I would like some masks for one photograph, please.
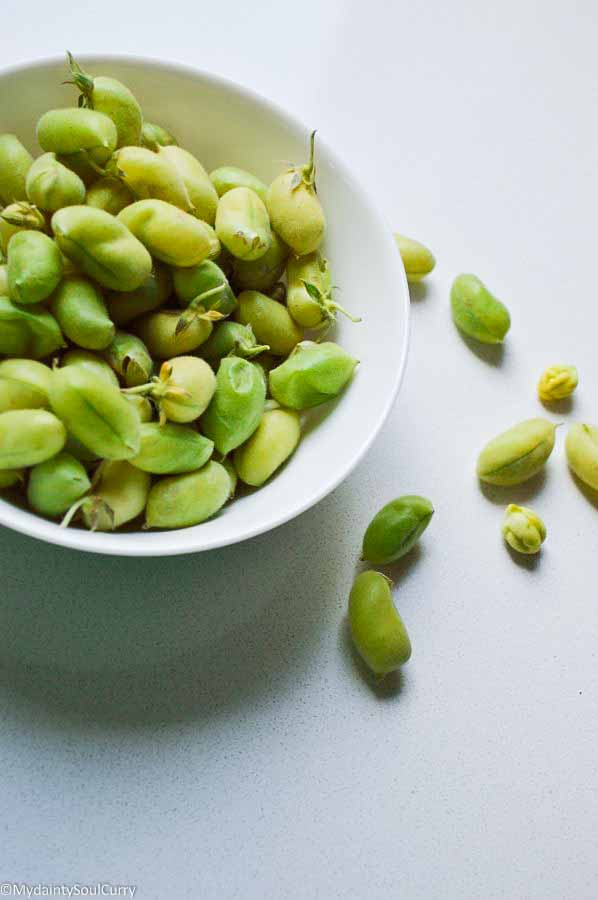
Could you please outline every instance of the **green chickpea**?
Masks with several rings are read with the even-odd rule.
[[[24,469],[8,469],[0,471],[0,488],[2,490],[14,487],[23,483],[24,481]]]
[[[0,297],[0,354],[15,357],[23,357],[40,360],[66,345],[59,326],[53,316],[44,309],[33,306],[26,308],[17,306],[7,297]]]
[[[261,180],[251,173],[239,168],[231,166],[222,166],[211,172],[209,177],[216,190],[218,197],[222,197],[226,193],[231,190],[238,187],[244,187],[253,190],[260,198],[264,204],[266,203],[268,187]]]
[[[188,213],[193,210],[192,202],[182,177],[161,147],[156,153],[142,147],[127,146],[116,153],[108,168],[110,174],[118,175],[137,200],[155,199],[168,203]]]
[[[569,429],[566,440],[566,453],[568,465],[578,478],[592,489],[598,490],[598,426],[584,423],[574,423]]]
[[[67,366],[78,365],[95,375],[102,377],[117,388],[119,387],[119,381],[116,374],[108,363],[96,354],[86,350],[80,349],[72,349],[64,353],[61,359],[61,366]]]
[[[0,214],[0,250],[6,254],[9,242],[13,235],[23,230],[35,230],[44,231],[46,227],[46,221],[44,215],[33,205],[23,201],[19,201],[4,208]]]
[[[303,340],[295,349],[291,356],[269,374],[269,384],[272,397],[285,407],[300,410],[311,408],[334,398],[341,392],[352,377],[357,361],[346,353],[342,348],[331,342],[317,343]]]
[[[135,290],[146,280],[152,269],[152,258],[143,245],[119,219],[99,209],[85,206],[73,206],[57,211],[52,218],[52,229],[60,250],[86,274],[102,286],[116,291],[127,292]]]
[[[30,202],[34,204],[40,209],[52,213],[63,207],[83,203],[85,198],[85,185],[78,175],[58,161],[55,153],[45,153],[33,162],[27,174],[26,185],[27,196]]]
[[[102,353],[104,359],[124,382],[127,387],[136,387],[147,382],[153,371],[153,361],[147,348],[143,341],[135,335],[120,331],[116,331],[114,338]]]
[[[77,276],[69,276],[61,281],[51,298],[50,307],[64,334],[72,342],[85,349],[99,350],[108,346],[114,338],[115,326],[109,317],[108,312],[100,291],[90,280]]]
[[[49,367],[33,360],[25,359],[8,359],[0,362],[0,412],[17,409],[49,408],[48,392],[52,373]]]
[[[0,135],[0,204],[7,205],[19,200],[25,200],[27,196],[25,185],[27,173],[33,161],[33,157],[14,134],[5,133]]]
[[[68,155],[85,152],[91,162],[101,166],[112,156],[117,144],[117,130],[113,121],[103,113],[82,107],[49,110],[41,117],[37,125],[37,140],[44,151]]]
[[[63,267],[62,256],[56,243],[46,235],[38,231],[19,231],[10,240],[8,251],[8,278],[10,299],[17,303],[26,305],[39,303],[49,297],[58,285],[63,275]]]
[[[232,257],[232,265],[231,278],[236,290],[250,290],[269,291],[283,275],[287,259],[289,255],[289,249],[275,232],[271,230],[272,242],[265,254],[256,260],[243,260]]]
[[[235,257],[245,260],[257,260],[267,252],[272,243],[272,235],[267,210],[262,200],[252,189],[239,187],[226,192],[219,200],[216,215],[215,229],[220,241]]]
[[[541,470],[548,459],[554,447],[556,426],[551,422],[541,418],[534,418],[520,423],[497,436],[486,445],[479,455],[477,465],[477,474],[480,480],[487,483],[502,486],[507,486],[519,484],[531,478]]]
[[[126,86],[116,79],[104,76],[93,77],[84,72],[75,61],[69,52],[68,60],[73,82],[81,92],[80,104],[106,115],[113,121],[117,131],[117,147],[137,144],[141,141],[142,115],[141,107],[132,93]]]
[[[106,378],[77,365],[70,365],[54,371],[50,391],[50,401],[53,410],[62,421],[70,433],[96,455],[107,459],[129,459],[138,454],[140,422],[137,413],[114,386],[109,384]]]
[[[199,434],[192,426],[180,424],[149,422],[141,425],[140,438],[140,452],[131,460],[131,464],[147,472],[154,474],[180,474],[197,470],[207,463],[213,452],[213,442]]]
[[[304,328],[317,328],[333,324],[338,310],[354,322],[362,321],[350,314],[341,306],[332,299],[332,285],[328,261],[317,251],[301,257],[290,257],[287,267],[287,278],[288,282],[287,297],[288,310],[295,321]]]
[[[374,517],[367,528],[363,541],[362,559],[378,565],[391,563],[408,553],[419,539],[431,520],[434,510],[429,500],[419,496],[402,496],[385,505]]]
[[[267,198],[267,208],[273,228],[298,257],[318,250],[323,240],[326,226],[324,212],[316,193],[314,152],[315,148],[315,131],[310,137],[310,158],[307,165],[294,167],[277,177],[270,185]]]
[[[214,362],[218,362],[224,357],[231,355],[246,359],[250,359],[261,354],[269,349],[269,345],[258,345],[251,326],[231,321],[226,321],[216,324],[211,336],[201,348],[202,357]]]
[[[182,528],[197,525],[214,515],[229,498],[231,489],[231,480],[224,466],[211,460],[202,468],[195,472],[163,478],[156,483],[150,491],[146,508],[146,528]]]
[[[303,330],[293,319],[286,308],[269,297],[257,291],[244,291],[238,297],[238,305],[237,318],[239,322],[251,326],[257,340],[264,345],[268,345],[272,354],[278,356],[288,356],[302,339],[303,335]]]
[[[218,452],[225,455],[248,440],[259,425],[264,410],[266,390],[263,379],[258,368],[246,360],[235,357],[227,357],[221,361],[216,378],[216,389],[211,402],[202,418],[201,427],[204,434],[213,441]]]
[[[87,190],[85,197],[85,204],[89,206],[103,210],[111,215],[116,216],[127,206],[135,201],[133,195],[126,185],[119,179],[114,177],[101,177],[93,182]]]
[[[114,461],[104,460],[96,473],[92,494],[84,498],[80,506],[85,526],[91,530],[110,531],[137,518],[145,508],[151,485],[151,476],[125,461]],[[76,510],[72,508],[61,524],[67,526]]]
[[[52,413],[44,409],[18,409],[0,413],[0,469],[18,469],[36,465],[50,458],[62,450],[66,439],[65,425]]]
[[[151,122],[144,121],[142,126],[141,137],[141,144],[148,149],[155,151],[161,146],[178,145],[177,140],[165,129],[161,126]]]
[[[246,484],[257,487],[263,485],[271,476],[292,454],[299,443],[301,428],[299,414],[293,411],[276,408],[264,412],[257,428],[246,443],[236,449],[234,453],[234,465],[240,479]]]
[[[32,509],[39,514],[52,518],[58,517],[63,514],[90,489],[91,484],[86,471],[81,462],[68,452],[63,451],[49,459],[40,463],[33,468],[30,474],[27,489],[27,499]]]
[[[352,637],[360,656],[375,675],[382,677],[397,669],[409,660],[411,653],[411,645],[407,631],[393,603],[389,579],[380,573],[372,571],[361,572],[355,581],[349,598],[349,617]]]
[[[183,331],[177,330],[180,314],[171,310],[163,310],[146,315],[135,321],[136,331],[146,345],[151,355],[160,359],[166,359],[174,356],[185,355],[196,349],[207,340],[213,330],[212,321],[208,318],[197,315]]]
[[[415,240],[399,234],[395,233],[394,237],[401,256],[409,283],[417,283],[433,271],[436,263],[434,256],[429,249],[419,242]]]
[[[172,277],[168,268],[156,262],[152,271],[142,284],[135,291],[127,292],[109,292],[106,297],[106,302],[110,317],[115,324],[120,326],[125,325],[144,314],[160,308],[172,294]]]
[[[172,205],[163,201],[154,199],[139,201],[130,205],[119,214],[118,219],[141,241],[154,257],[168,264],[179,267],[193,266],[218,254],[220,245],[214,231],[207,224]]]
[[[510,327],[511,322],[508,310],[499,300],[490,293],[482,282],[474,275],[462,274],[457,277],[453,283],[451,290],[451,304],[453,321],[460,330],[469,337],[483,343],[492,344],[502,343]]]
[[[190,356],[178,356],[163,363],[161,367],[159,377],[154,377],[151,383],[133,390],[128,393],[140,392],[148,393],[160,410],[160,420],[163,425],[168,420],[177,423],[188,423],[194,421],[207,409],[216,389],[216,378],[210,366],[202,359]]]
[[[205,311],[214,309],[226,316],[233,312],[238,305],[225,274],[219,266],[211,260],[207,259],[197,265],[174,270],[174,290],[181,307],[186,307],[190,310],[200,308]]]
[[[194,215],[214,226],[216,212],[218,204],[218,194],[203,166],[191,153],[175,145],[164,146],[160,151],[172,164],[178,172],[187,190],[193,209]]]

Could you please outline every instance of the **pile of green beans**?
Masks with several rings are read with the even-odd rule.
[[[117,79],[85,72],[68,54],[71,82],[79,91],[78,105],[46,111],[36,125],[41,154],[34,159],[15,134],[0,134],[0,488],[41,516],[100,530],[128,527],[179,528],[197,525],[217,513],[233,495],[238,481],[252,488],[263,486],[290,457],[300,442],[304,412],[338,396],[352,379],[357,362],[335,342],[321,340],[343,308],[334,300],[330,266],[321,251],[327,223],[315,186],[314,134],[307,164],[289,167],[268,186],[252,173],[225,164],[210,173],[159,124],[147,122],[133,93]]]

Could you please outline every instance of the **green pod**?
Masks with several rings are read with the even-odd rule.
[[[139,144],[141,137],[141,131],[143,118],[141,108],[133,93],[121,82],[115,78],[103,76],[92,77],[81,69],[69,52],[67,55],[73,82],[81,92],[80,105],[104,114],[110,118],[116,127],[117,135],[117,147]]]
[[[8,270],[6,264],[0,264],[0,296],[8,296],[9,292],[8,283]]]
[[[87,188],[98,179],[98,164],[92,163],[86,151],[80,151],[69,154],[57,154],[58,161],[79,176]]]
[[[257,487],[263,485],[272,475],[291,455],[298,445],[301,433],[300,416],[294,411],[276,408],[264,412],[257,428],[248,440],[234,451],[234,464],[239,478],[246,484]]]
[[[28,171],[33,162],[33,158],[16,136],[9,133],[2,133],[0,137],[0,205],[7,205],[19,200],[25,200],[27,196],[25,184]]]
[[[6,489],[14,487],[23,483],[24,479],[24,469],[8,469],[0,471],[0,489]]]
[[[316,343],[305,341],[298,345],[290,357],[279,366],[271,371],[269,375],[270,394],[283,406],[299,410],[311,408],[335,398],[345,387],[352,377],[357,361],[336,344],[331,342]]]
[[[44,309],[33,306],[26,308],[17,306],[7,297],[0,297],[0,353],[8,356],[41,359],[50,355],[65,345],[64,339],[59,326],[53,316]]]
[[[130,190],[120,179],[113,177],[103,177],[94,181],[87,190],[84,201],[86,205],[103,210],[111,215],[116,216],[127,206],[134,202],[134,198]]]
[[[169,145],[161,148],[158,152],[168,160],[176,170],[183,182],[190,200],[193,214],[200,219],[214,225],[218,201],[218,194],[203,166],[191,153],[175,145]]]
[[[99,289],[87,279],[79,276],[70,276],[63,279],[51,297],[50,308],[64,334],[71,342],[85,349],[99,350],[108,346],[115,336],[115,326],[109,317],[107,309]]]
[[[101,112],[81,107],[79,108],[66,108],[47,111],[39,120],[37,126],[37,140],[44,151],[70,155],[83,152],[87,153],[92,162],[101,166],[112,156],[117,144],[117,129],[112,120]]]
[[[251,359],[269,349],[268,345],[258,345],[251,326],[231,321],[225,321],[216,324],[210,337],[201,348],[202,357],[213,362],[218,362],[224,357],[231,355],[246,359]]]
[[[404,265],[406,275],[409,283],[417,283],[433,271],[436,263],[434,256],[428,248],[419,242],[415,240],[399,234],[395,233],[394,237]]]
[[[491,484],[503,486],[517,485],[529,479],[540,471],[548,459],[554,447],[556,426],[551,422],[542,418],[535,418],[519,423],[491,440],[480,453],[477,464],[477,475],[481,481]]]
[[[112,341],[103,351],[102,355],[105,360],[129,388],[138,386],[147,382],[153,373],[153,360],[144,342],[138,336],[121,331],[117,331]]]
[[[229,191],[238,187],[243,187],[253,190],[260,198],[265,205],[266,201],[268,188],[261,180],[251,173],[243,169],[231,166],[222,166],[211,172],[209,177],[217,193],[218,197],[221,197]]]
[[[216,379],[213,371],[205,360],[190,356],[179,356],[162,363],[159,378],[155,378],[150,388],[150,395],[159,408],[161,421],[169,420],[178,423],[188,423],[195,420],[207,409],[216,389]]]
[[[81,462],[68,452],[62,451],[55,456],[35,466],[30,473],[27,489],[27,499],[29,504],[34,511],[47,517],[54,518],[63,514],[90,489],[91,484],[86,471]]]
[[[258,368],[246,360],[235,357],[227,357],[221,361],[216,378],[216,389],[211,402],[201,421],[202,432],[213,441],[218,452],[225,455],[249,439],[258,426],[264,411],[266,391],[263,379]]]
[[[271,233],[272,239],[270,246],[264,255],[256,260],[243,260],[232,257],[232,264],[231,279],[236,290],[250,290],[269,291],[283,275],[290,250],[273,229]]]
[[[237,308],[237,302],[226,276],[220,267],[210,259],[206,259],[201,263],[191,267],[175,269],[173,274],[174,290],[181,307],[201,308],[205,310],[215,309],[224,316],[230,315]]]
[[[0,412],[17,409],[49,408],[49,403],[48,391],[52,373],[50,368],[41,363],[27,359],[10,359],[0,362]]]
[[[152,421],[153,417],[153,409],[152,404],[147,397],[137,394],[123,393],[123,395],[129,404],[134,408],[138,415],[141,423],[147,423]]]
[[[172,277],[169,269],[161,264],[155,263],[152,271],[145,280],[135,291],[127,292],[109,292],[106,296],[106,302],[110,317],[116,325],[123,326],[144,314],[160,308],[172,294]]]
[[[74,172],[57,160],[55,153],[45,153],[33,162],[28,172],[26,182],[26,190],[28,199],[40,209],[52,213],[63,207],[83,203],[85,199],[85,185],[80,177]]]
[[[582,423],[574,423],[569,429],[566,440],[566,453],[568,465],[578,478],[594,490],[598,490],[598,426]]]
[[[53,410],[64,423],[69,432],[97,456],[109,459],[129,459],[136,455],[139,449],[139,435],[140,423],[137,413],[116,388],[108,383],[107,379],[80,366],[74,365],[54,370],[50,391],[50,401]]]
[[[211,333],[213,326],[210,320],[198,316],[192,319],[185,330],[177,332],[177,327],[180,320],[180,313],[170,310],[163,310],[145,315],[134,323],[136,332],[145,343],[151,355],[160,359],[167,359],[171,357],[187,354],[196,349],[207,340]]]
[[[367,528],[363,540],[362,559],[377,565],[392,563],[410,551],[428,525],[434,513],[434,509],[430,501],[423,497],[406,495],[398,498],[385,505],[374,517]]]
[[[197,525],[213,516],[229,498],[231,487],[230,478],[224,466],[211,460],[201,469],[192,473],[164,478],[158,481],[150,490],[146,510],[146,528],[182,528]]]
[[[263,202],[255,192],[244,186],[229,191],[220,198],[217,209],[215,227],[217,236],[221,242],[235,257],[245,260],[257,260],[266,253],[272,242],[272,235],[267,210]]]
[[[302,257],[290,257],[287,267],[287,276],[288,284],[286,296],[287,307],[294,321],[304,328],[317,328],[334,323],[338,312],[341,312],[354,322],[360,321],[332,299],[332,288],[331,277],[328,261],[317,251]]]
[[[62,450],[66,439],[65,426],[55,414],[43,409],[20,409],[0,413],[0,469],[9,469],[24,468],[36,465],[50,458]]]
[[[193,266],[218,254],[220,245],[214,231],[205,223],[184,211],[164,201],[153,199],[137,201],[121,211],[118,218],[142,243],[154,257],[170,265],[181,267]]]
[[[142,126],[141,135],[141,145],[153,151],[157,151],[159,147],[162,147],[179,144],[172,134],[160,125],[150,122],[144,121]]]
[[[408,634],[392,600],[391,585],[388,579],[380,573],[372,571],[361,572],[355,580],[350,594],[349,605],[349,619],[352,637],[357,650],[366,664],[377,676],[382,677],[397,669],[409,660],[411,653],[411,645]]]
[[[303,335],[303,330],[293,319],[286,308],[266,295],[256,291],[244,291],[238,297],[238,304],[237,319],[243,324],[250,325],[256,338],[261,344],[268,345],[272,354],[278,356],[288,356],[302,339]]]
[[[151,485],[151,476],[125,461],[105,461],[101,463],[94,482],[93,493],[85,498],[81,506],[82,515],[85,526],[91,530],[110,531],[136,519],[143,511],[146,505]]]
[[[21,231],[28,230],[46,231],[46,220],[42,212],[33,205],[24,201],[18,201],[4,208],[0,214],[0,250],[6,255],[9,242],[13,235]]]
[[[297,256],[302,256],[319,249],[324,237],[326,224],[323,210],[316,193],[314,153],[315,131],[310,140],[310,158],[308,164],[292,168],[277,177],[269,186],[267,198],[267,208],[273,228]]]
[[[74,206],[57,211],[52,218],[52,229],[61,251],[78,266],[80,270],[106,288],[118,291],[127,292],[137,289],[149,275],[152,269],[152,259],[145,247],[119,219],[102,210],[85,206]]]
[[[450,298],[453,321],[460,330],[469,337],[486,344],[493,344],[502,343],[510,327],[511,322],[508,310],[497,298],[493,296],[476,276],[468,274],[461,274],[455,279],[452,286]]]
[[[63,260],[57,244],[46,235],[38,231],[19,231],[10,240],[8,248],[8,271],[9,297],[16,303],[28,305],[38,303],[46,299],[55,289],[63,276]]]
[[[61,359],[61,366],[68,366],[77,365],[82,367],[93,374],[102,377],[114,386],[119,387],[119,381],[117,375],[106,361],[96,354],[87,350],[79,349],[72,349],[64,353]]]
[[[140,438],[140,450],[137,456],[131,459],[131,464],[147,472],[154,474],[179,474],[194,471],[202,467],[211,457],[214,445],[212,441],[206,438],[189,425],[149,422],[141,425]]]
[[[143,147],[127,146],[118,151],[114,156],[108,168],[109,174],[117,174],[132,193],[137,200],[155,199],[168,203],[187,212],[192,212],[193,205],[183,179],[175,166],[165,153],[165,148],[161,148],[155,153]]]

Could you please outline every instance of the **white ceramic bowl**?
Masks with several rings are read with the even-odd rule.
[[[0,523],[26,534],[72,548],[108,554],[144,556],[179,554],[220,547],[250,538],[286,522],[318,502],[346,478],[368,450],[387,417],[398,392],[405,365],[408,340],[409,295],[403,268],[389,227],[357,181],[326,143],[326,122],[319,122],[317,145],[317,184],[328,222],[325,252],[331,261],[334,283],[340,286],[340,303],[364,317],[359,325],[340,320],[333,337],[361,361],[353,382],[339,400],[314,412],[296,455],[266,486],[227,505],[214,519],[193,528],[159,532],[93,533],[74,527],[66,529],[0,499]],[[143,59],[104,56],[80,58],[92,73],[113,75],[123,80],[138,97],[148,120],[160,123],[175,134],[181,145],[195,153],[209,170],[221,164],[237,165],[253,171],[268,183],[281,169],[284,161],[303,162],[306,158],[309,130],[274,104],[246,89],[215,76],[181,66]],[[73,88],[62,84],[66,77],[64,60],[50,60],[0,71],[0,130],[15,132],[35,154],[35,125],[40,115],[49,108],[72,105],[76,95]]]

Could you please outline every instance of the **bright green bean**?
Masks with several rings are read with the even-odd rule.
[[[139,337],[119,330],[115,335],[111,343],[103,350],[102,355],[105,360],[125,383],[127,387],[135,387],[145,383],[151,377],[153,369],[153,362],[147,347]]]
[[[27,196],[30,202],[45,211],[52,213],[63,207],[83,203],[85,198],[85,185],[77,174],[58,161],[54,153],[45,153],[33,162],[27,174],[26,185]]]
[[[110,158],[116,148],[117,140],[117,129],[112,120],[103,113],[82,107],[50,110],[41,117],[37,125],[37,140],[44,151],[59,154],[73,154],[85,151],[93,162],[100,166]]]
[[[382,677],[397,669],[409,660],[411,653],[411,644],[405,627],[393,603],[389,579],[380,573],[372,571],[361,572],[355,580],[349,599],[349,619],[353,640],[360,655],[366,664],[377,676]]]
[[[218,201],[218,195],[206,171],[199,161],[189,152],[175,145],[169,145],[161,148],[158,152],[169,161],[178,173],[183,182],[190,200],[193,214],[211,225],[214,225]]]
[[[265,204],[266,202],[268,188],[261,180],[251,173],[239,168],[231,166],[222,166],[211,172],[209,177],[216,190],[219,198],[231,190],[238,187],[245,187],[253,190]]]
[[[0,469],[13,469],[34,466],[52,457],[63,448],[66,438],[65,426],[53,413],[43,409],[20,409],[0,413]]]
[[[289,247],[300,257],[318,249],[323,241],[326,224],[323,210],[316,193],[314,153],[315,131],[310,140],[310,159],[306,165],[294,167],[279,176],[273,181],[268,189],[267,206],[272,226]]]
[[[218,254],[220,246],[217,237],[209,225],[169,203],[156,199],[140,200],[130,205],[119,213],[118,219],[141,241],[154,257],[172,266],[192,266]]]
[[[263,485],[271,476],[293,453],[299,442],[301,431],[299,414],[293,411],[278,408],[264,411],[257,429],[246,442],[234,451],[234,465],[240,479],[246,484],[257,487]]]
[[[128,188],[120,179],[113,177],[102,177],[92,183],[87,190],[84,201],[86,205],[103,210],[111,215],[116,216],[127,206],[134,202],[134,196]]]
[[[50,308],[64,334],[73,343],[85,349],[99,350],[108,346],[114,338],[115,326],[109,317],[107,309],[101,294],[97,287],[87,279],[77,276],[70,276],[63,279],[51,297]]]
[[[57,287],[63,275],[63,263],[61,254],[56,243],[46,235],[38,231],[19,231],[10,240],[8,248],[8,272],[9,294],[12,301],[21,304],[36,304],[46,299]]]
[[[220,241],[235,257],[245,260],[257,260],[267,252],[272,243],[272,236],[267,209],[257,194],[248,188],[238,187],[227,192],[219,200],[216,215],[215,229]]]
[[[102,76],[93,77],[86,73],[75,61],[69,52],[68,59],[73,82],[81,92],[80,104],[106,115],[113,121],[117,131],[117,147],[139,144],[141,138],[142,118],[141,108],[134,95],[123,83],[112,77]]]
[[[202,436],[192,426],[180,424],[149,422],[141,425],[140,436],[140,450],[136,457],[131,459],[131,464],[147,472],[154,474],[179,474],[194,471],[202,467],[211,457],[214,445],[212,441]]]
[[[177,311],[163,310],[147,314],[134,322],[135,329],[137,333],[145,343],[151,355],[160,359],[167,359],[174,356],[185,355],[196,349],[207,340],[212,331],[212,322],[208,319],[197,316],[190,321],[187,328],[182,331],[176,331],[181,316]]]
[[[81,498],[89,490],[91,485],[86,471],[81,462],[68,452],[62,451],[51,458],[35,466],[30,473],[27,490],[27,499],[32,509],[42,515],[52,518],[59,516],[66,512],[72,504]]]
[[[65,345],[64,339],[58,324],[52,315],[45,310],[34,306],[26,308],[17,306],[7,297],[0,297],[0,353],[8,356],[41,359],[50,355]]]
[[[231,489],[231,480],[225,468],[217,462],[211,461],[196,472],[164,478],[157,482],[150,491],[146,509],[146,528],[183,528],[199,524],[214,515],[229,498]]]
[[[237,319],[243,324],[250,325],[256,338],[261,344],[268,345],[272,354],[287,357],[302,339],[303,335],[303,330],[292,318],[287,308],[258,291],[244,291],[238,297],[238,304]]]
[[[363,540],[362,559],[377,565],[387,564],[395,561],[410,551],[430,522],[434,512],[432,504],[425,498],[413,495],[400,497],[386,504],[374,517],[368,526]]]
[[[14,134],[5,133],[0,135],[0,204],[7,205],[19,200],[25,200],[27,196],[25,185],[27,173],[34,159]]]
[[[202,432],[213,441],[218,452],[225,455],[248,440],[259,425],[264,410],[266,390],[263,379],[257,367],[246,360],[235,357],[227,357],[221,361],[216,378],[216,389],[211,402],[201,421]]]
[[[286,407],[299,410],[311,408],[334,398],[342,391],[352,377],[357,361],[348,354],[340,347],[332,342],[316,343],[305,341],[298,344],[292,355],[279,366],[270,372],[269,379],[270,391],[273,398]]]

